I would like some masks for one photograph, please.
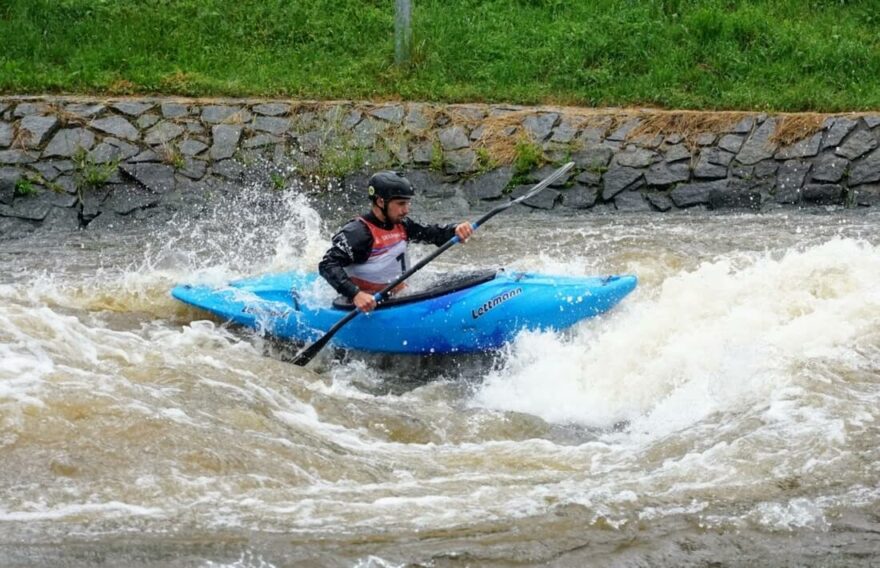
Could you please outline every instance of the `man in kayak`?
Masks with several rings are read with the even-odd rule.
[[[407,256],[407,241],[432,243],[440,247],[455,235],[464,242],[472,235],[473,230],[469,222],[445,225],[422,225],[408,218],[410,200],[415,194],[410,180],[392,171],[379,171],[369,179],[368,195],[372,203],[370,211],[348,222],[332,239],[332,244],[319,264],[319,272],[331,285],[338,292],[351,300],[356,307],[364,312],[369,312],[377,306],[373,295],[409,268]]]

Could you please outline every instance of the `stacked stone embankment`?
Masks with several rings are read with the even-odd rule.
[[[764,210],[783,207],[875,207],[880,205],[880,114],[796,115],[675,113],[641,110],[390,103],[153,99],[91,99],[60,97],[0,97],[0,235],[17,235],[44,226],[67,229],[106,227],[177,211],[226,195],[247,181],[278,190],[306,177],[347,179],[348,174],[389,167],[403,169],[418,180],[419,191],[430,200],[452,199],[473,205],[516,197],[563,161],[574,160],[576,169],[527,205],[535,208],[565,211],[668,211],[691,208]],[[787,121],[801,125],[793,137]],[[361,192],[350,184],[344,191]]]

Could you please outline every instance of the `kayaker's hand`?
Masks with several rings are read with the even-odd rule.
[[[373,295],[366,292],[361,291],[356,294],[352,300],[356,308],[366,313],[371,311],[376,308],[377,303]]]
[[[461,242],[464,242],[473,235],[474,231],[470,222],[463,222],[456,226],[455,231],[456,237],[457,235]]]

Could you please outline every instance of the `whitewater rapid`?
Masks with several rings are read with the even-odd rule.
[[[289,363],[290,350],[256,334],[229,327],[169,298],[168,290],[180,281],[216,283],[263,272],[314,267],[327,245],[336,219],[324,219],[301,197],[291,193],[269,208],[242,215],[241,201],[197,219],[178,219],[167,226],[108,234],[34,235],[0,245],[0,491],[0,557],[21,565],[76,563],[83,548],[121,563],[177,558],[180,565],[281,566],[316,558],[320,564],[375,566],[446,560],[450,563],[626,563],[688,564],[712,556],[732,565],[784,553],[805,563],[840,556],[842,539],[870,549],[876,540],[880,449],[880,231],[876,214],[857,212],[714,215],[710,213],[563,217],[519,211],[495,219],[470,242],[443,256],[424,275],[491,266],[560,274],[634,273],[641,286],[616,309],[564,333],[526,332],[500,353],[474,357],[414,359],[327,352],[305,370]],[[849,558],[867,565],[878,558],[870,554]]]

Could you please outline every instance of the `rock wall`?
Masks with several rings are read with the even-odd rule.
[[[710,113],[475,105],[234,100],[109,99],[56,97],[0,97],[0,237],[18,234],[46,225],[56,228],[99,228],[179,210],[236,190],[243,183],[261,184],[270,189],[289,187],[296,179],[347,179],[341,190],[362,197],[363,176],[349,174],[389,167],[407,170],[427,198],[477,205],[516,196],[563,161],[574,160],[578,168],[528,204],[532,207],[565,211],[667,211],[694,207],[763,210],[782,207],[877,207],[880,203],[880,114],[814,115],[769,115],[753,113]],[[299,184],[318,192],[324,183]]]

